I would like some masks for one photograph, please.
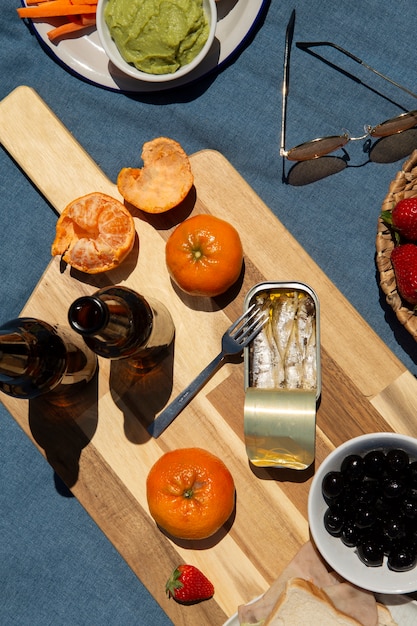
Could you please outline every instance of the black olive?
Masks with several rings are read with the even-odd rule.
[[[362,542],[367,540],[371,540],[377,543],[381,548],[384,554],[388,554],[391,548],[392,542],[384,535],[382,523],[378,521],[371,527],[363,531],[363,535]]]
[[[406,526],[405,519],[400,515],[392,515],[383,520],[382,525],[383,533],[384,537],[391,541],[401,539],[405,537],[406,531]]]
[[[358,455],[347,455],[342,462],[341,467],[341,471],[345,479],[350,482],[354,482],[362,479],[364,475],[364,465],[362,457]]]
[[[344,544],[348,547],[354,547],[358,545],[362,539],[363,533],[353,521],[348,521],[343,524],[341,535],[341,539]]]
[[[372,450],[364,456],[364,471],[366,476],[374,478],[380,478],[384,472],[385,466],[385,453],[381,450]]]
[[[400,449],[390,449],[386,455],[386,462],[388,470],[395,473],[404,472],[409,463],[409,456],[404,450]]]
[[[344,517],[342,512],[338,506],[334,506],[327,509],[324,515],[324,524],[327,531],[331,535],[336,537],[340,537],[344,521]]]
[[[388,516],[394,511],[398,510],[398,504],[395,499],[389,499],[382,497],[377,499],[375,506],[376,515],[378,519],[383,520]]]
[[[362,543],[357,547],[358,555],[361,561],[368,566],[375,567],[382,566],[383,562],[384,554],[384,550],[383,546],[380,541],[372,539],[368,539]]]
[[[358,504],[374,504],[379,496],[379,483],[375,480],[366,480],[359,483],[355,492],[355,499]]]
[[[325,498],[327,502],[337,498],[343,492],[344,484],[343,477],[341,473],[342,472],[332,471],[325,475],[322,482],[322,492]]]
[[[374,524],[376,520],[376,514],[374,506],[359,505],[356,511],[355,522],[357,526],[361,529],[368,528]]]
[[[415,524],[415,522],[410,520],[406,519],[406,536],[405,538],[407,542],[417,550],[417,527]]]
[[[407,470],[408,480],[410,487],[415,488],[417,488],[417,461],[412,461],[409,465]]]
[[[409,571],[415,567],[417,563],[417,553],[415,547],[405,542],[401,542],[391,550],[387,563],[389,568],[394,571],[401,572]]]
[[[398,498],[404,494],[406,488],[406,484],[403,475],[394,475],[384,479],[382,488],[384,497],[389,498]]]
[[[417,520],[417,499],[411,496],[406,495],[402,502],[401,506],[401,510],[406,517],[411,520]]]
[[[360,485],[360,483],[351,483],[349,482],[345,484],[342,494],[339,498],[339,502],[343,502],[346,508],[354,506],[357,499],[357,489]]]

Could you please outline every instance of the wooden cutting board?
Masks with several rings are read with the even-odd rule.
[[[333,448],[349,438],[365,432],[392,430],[417,436],[417,382],[377,336],[224,157],[215,151],[205,150],[191,156],[196,195],[178,211],[153,220],[134,211],[139,243],[123,267],[105,276],[91,277],[61,269],[59,259],[52,260],[21,314],[65,324],[68,306],[75,298],[110,283],[126,285],[144,294],[151,294],[167,304],[177,325],[172,367],[155,371],[139,380],[131,377],[125,366],[100,359],[99,374],[89,393],[65,407],[54,407],[41,399],[29,402],[2,397],[4,405],[61,477],[177,626],[220,625],[243,603],[265,591],[308,537],[307,499],[314,466],[305,471],[252,469],[247,461],[243,435],[243,363],[225,365],[158,440],[150,439],[145,428],[172,396],[180,392],[219,351],[221,335],[243,309],[243,299],[250,287],[261,281],[300,281],[309,284],[319,295],[321,314],[322,397],[317,415],[316,467]],[[203,544],[171,541],[157,528],[149,515],[145,495],[145,479],[152,464],[167,450],[191,446],[205,447],[223,459],[233,474],[238,492],[235,516],[215,538]],[[0,102],[0,142],[59,213],[73,198],[98,190],[120,197],[115,187],[33,90],[23,85]],[[210,212],[231,222],[240,232],[245,253],[245,278],[228,297],[213,300],[185,297],[171,285],[165,266],[164,244],[173,226],[192,212]],[[182,561],[196,565],[213,581],[216,591],[213,600],[187,608],[165,598],[164,585],[169,572]],[[141,165],[121,162],[120,167]]]

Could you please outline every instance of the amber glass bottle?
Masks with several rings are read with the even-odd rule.
[[[174,334],[174,325],[170,314],[163,304],[150,298],[145,298],[129,288],[121,286],[112,286],[101,289],[92,295],[81,297],[74,301],[70,307],[68,313],[69,322],[72,329],[81,334],[85,342],[96,354],[109,359],[123,359],[128,358],[149,363],[153,360],[157,363],[172,341]]]
[[[86,383],[92,378],[96,369],[97,361],[96,355],[84,345],[78,336],[71,332],[58,326],[53,326],[43,321],[27,317],[22,317],[7,322],[0,327],[0,391],[17,398],[30,399],[49,392],[56,391],[69,385]]]

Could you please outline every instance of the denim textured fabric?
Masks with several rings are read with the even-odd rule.
[[[170,93],[127,95],[99,88],[75,77],[48,56],[14,11],[19,2],[0,0],[2,10],[0,60],[0,99],[22,83],[35,89],[112,181],[122,166],[138,163],[143,142],[163,134],[177,139],[188,153],[208,148],[220,151],[242,175],[390,348],[416,374],[416,345],[399,326],[380,293],[374,260],[377,217],[388,187],[407,155],[398,152],[393,160],[363,152],[364,141],[349,143],[343,161],[328,160],[321,164],[343,165],[340,172],[320,177],[315,164],[311,171],[285,163],[288,183],[282,182],[282,161],[280,157],[281,93],[285,30],[292,8],[297,10],[294,41],[334,41],[390,77],[417,92],[417,57],[415,43],[417,4],[411,0],[381,3],[375,0],[343,2],[331,0],[297,0],[292,2],[272,0],[250,41],[217,75]],[[0,582],[1,586],[0,623],[5,626],[120,626],[139,625],[166,626],[170,621],[74,498],[68,497],[51,469],[4,408],[0,405]],[[362,134],[364,124],[375,124],[416,106],[416,100],[330,48],[315,50],[346,73],[294,46],[292,50],[288,107],[287,148],[315,137],[349,131],[356,137]],[[56,215],[3,149],[0,153],[1,222],[0,239],[1,316],[4,321],[18,315],[49,262]],[[276,264],[283,253],[277,240]],[[414,136],[408,154],[417,144]]]

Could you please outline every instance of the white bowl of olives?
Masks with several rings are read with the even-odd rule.
[[[308,513],[311,536],[317,548],[330,567],[347,581],[369,591],[388,594],[399,594],[417,591],[417,439],[394,433],[373,433],[351,439],[334,450],[323,462],[317,470],[310,489],[308,504]]]

